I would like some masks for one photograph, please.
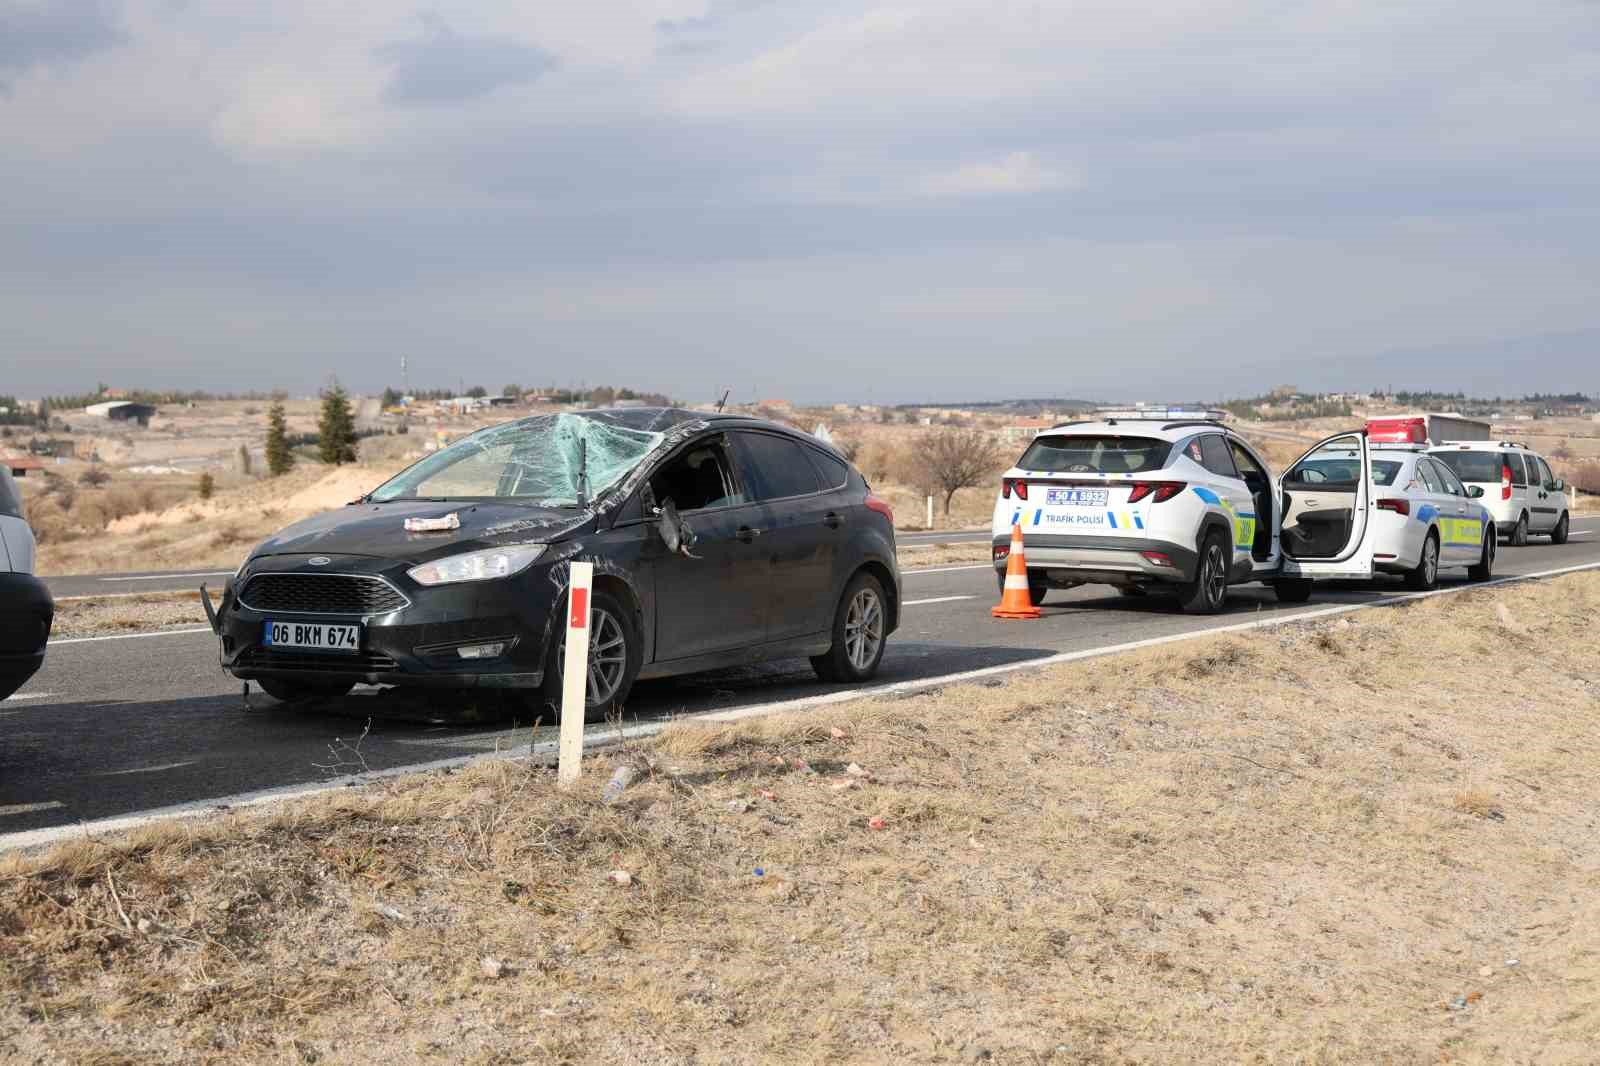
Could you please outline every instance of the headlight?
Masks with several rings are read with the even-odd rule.
[[[491,549],[443,558],[408,570],[406,574],[420,585],[428,586],[503,578],[520,572],[542,555],[548,545],[542,544],[528,544],[511,547]]]

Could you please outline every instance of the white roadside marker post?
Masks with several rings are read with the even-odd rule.
[[[928,529],[933,529],[934,523],[934,499],[931,494],[926,497],[926,514],[927,518],[926,523]]]
[[[593,574],[593,563],[574,561],[570,566],[570,572],[566,642],[563,664],[563,684],[560,723],[558,781],[564,788],[576,783],[580,775],[588,673],[588,658],[590,639],[590,602]]]

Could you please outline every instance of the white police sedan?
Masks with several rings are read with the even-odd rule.
[[[1482,487],[1467,488],[1447,466],[1426,454],[1425,445],[1371,444],[1373,507],[1373,563],[1375,571],[1403,575],[1411,589],[1426,590],[1435,588],[1441,568],[1465,568],[1473,581],[1487,581],[1493,574],[1497,541],[1493,517],[1481,501]],[[1348,481],[1359,462],[1359,456],[1320,453],[1302,460],[1287,477],[1307,484]]]

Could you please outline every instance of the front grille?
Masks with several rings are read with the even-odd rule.
[[[271,613],[363,615],[385,614],[409,606],[409,601],[383,578],[367,576],[331,574],[269,573],[255,575],[248,580],[238,598],[240,603],[256,612]]]
[[[328,654],[269,651],[253,647],[241,653],[234,666],[265,669],[345,672],[361,674],[394,671],[398,665],[392,657],[381,654]]]

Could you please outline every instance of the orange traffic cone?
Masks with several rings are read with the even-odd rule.
[[[1006,573],[1000,603],[990,611],[994,618],[1024,620],[1040,618],[1042,613],[1031,601],[1025,558],[1022,532],[1018,523],[1014,523]]]

